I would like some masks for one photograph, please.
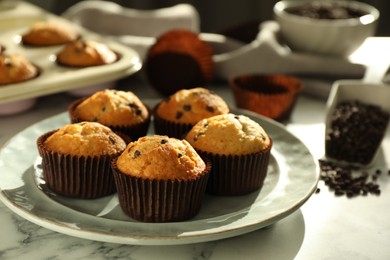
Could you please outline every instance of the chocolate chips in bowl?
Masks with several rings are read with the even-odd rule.
[[[320,160],[321,178],[327,186],[334,190],[336,195],[346,195],[350,197],[361,194],[366,195],[369,193],[380,194],[379,184],[374,182],[382,171],[379,167],[380,163],[377,155],[378,155],[381,149],[381,144],[386,134],[390,116],[390,105],[387,100],[390,94],[390,89],[383,85],[363,83],[358,81],[337,81],[333,86],[327,104],[325,139],[325,159]]]

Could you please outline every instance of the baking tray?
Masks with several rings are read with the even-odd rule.
[[[72,27],[86,40],[96,40],[106,44],[117,53],[119,54],[120,58],[116,63],[104,65],[82,68],[74,68],[61,66],[56,63],[56,55],[65,45],[60,45],[52,47],[32,47],[24,46],[21,42],[21,35],[28,31],[33,22],[38,20],[28,18],[23,24],[0,30],[0,44],[5,47],[7,53],[19,53],[28,59],[40,69],[40,75],[34,79],[19,83],[0,86],[0,104],[12,101],[21,100],[79,88],[117,80],[132,74],[140,70],[142,66],[142,62],[138,53],[131,48],[114,41],[106,39],[99,35],[77,25],[65,19],[42,10],[34,6],[21,2],[17,4],[24,5],[24,14],[20,19],[27,17],[32,17],[27,15],[29,9],[31,14],[42,13],[41,20],[52,21],[64,23]],[[5,24],[7,20],[3,17],[0,24]],[[9,14],[7,19],[15,20]]]

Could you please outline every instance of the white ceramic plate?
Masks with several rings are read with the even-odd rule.
[[[31,126],[14,137],[6,144],[0,152],[0,199],[12,210],[17,214],[37,224],[52,230],[66,234],[87,239],[107,242],[129,244],[154,245],[184,244],[215,240],[240,235],[270,225],[294,212],[308,199],[315,190],[319,179],[318,165],[304,144],[286,130],[282,125],[242,110],[233,110],[237,114],[243,114],[249,116],[263,126],[273,139],[272,155],[269,166],[269,171],[264,186],[260,192],[254,192],[248,195],[235,197],[220,197],[207,195],[199,214],[191,220],[173,223],[143,223],[134,221],[125,215],[120,209],[116,195],[94,200],[82,200],[65,198],[54,194],[47,189],[41,177],[40,161],[36,146],[36,138],[44,132],[60,127],[69,122],[66,112],[49,118]],[[146,103],[153,105],[156,101]]]

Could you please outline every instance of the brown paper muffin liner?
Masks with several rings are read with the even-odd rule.
[[[246,155],[230,155],[228,156],[215,154],[197,150],[198,154],[203,158],[206,158],[210,160],[213,166],[209,178],[206,192],[210,194],[226,196],[244,195],[253,192],[262,188],[267,174],[271,148],[272,148],[272,140],[270,146],[266,149],[260,152]]]
[[[125,214],[136,220],[144,222],[174,222],[183,221],[192,218],[199,212],[205,192],[211,166],[210,162],[206,160],[206,170],[195,179],[183,180],[161,180],[145,179],[122,173],[117,167],[116,163],[116,159],[111,161],[120,205]]]
[[[128,137],[133,141],[137,140],[140,137],[147,135],[148,129],[150,124],[151,114],[151,109],[145,104],[144,104],[148,111],[149,116],[142,122],[140,123],[128,125],[105,125],[108,127],[113,131],[119,133],[117,134],[122,134]],[[72,124],[73,123],[78,123],[86,120],[76,116],[74,112],[75,108],[88,97],[84,97],[79,99],[78,99],[71,103],[68,107],[68,113]],[[124,138],[124,140],[128,143],[128,139]]]
[[[198,35],[190,31],[179,29],[174,29],[163,34],[157,39],[155,44],[151,46],[146,56],[145,69],[146,75],[152,85],[161,93],[167,96],[171,95],[180,89],[185,88],[190,88],[204,85],[211,81],[214,73],[214,63],[212,59],[213,51],[210,45],[206,42],[200,39]]]
[[[159,104],[158,104],[154,107],[153,112],[153,116],[154,118],[153,123],[156,135],[157,134],[162,135],[166,135],[170,137],[174,137],[180,139],[184,138],[185,136],[191,129],[194,125],[192,124],[188,124],[170,121],[163,118],[159,116],[156,112]]]
[[[249,74],[247,75],[241,75],[234,78],[229,82],[232,90],[237,107],[247,109],[276,120],[281,121],[287,120],[290,116],[295,104],[298,93],[303,89],[303,83],[295,77],[284,75],[276,75]]]
[[[57,130],[53,130],[40,136],[37,140],[38,151],[42,158],[43,177],[49,189],[58,194],[69,197],[84,199],[92,199],[102,197],[113,193],[116,191],[115,182],[112,174],[111,161],[116,156],[97,156],[93,157],[87,156],[74,156],[67,154],[61,154],[57,152],[53,152],[46,149],[44,143],[46,139]]]

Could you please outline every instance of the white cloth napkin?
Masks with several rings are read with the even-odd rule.
[[[324,56],[308,53],[300,53],[294,52],[286,45],[282,42],[278,23],[274,21],[267,21],[260,24],[259,33],[256,39],[249,44],[235,50],[214,56],[217,71],[216,72],[217,76],[223,78],[230,78],[236,75],[251,73],[280,73],[322,77],[331,77],[360,78],[364,76],[366,67],[364,65],[351,63],[349,60],[341,58]]]

